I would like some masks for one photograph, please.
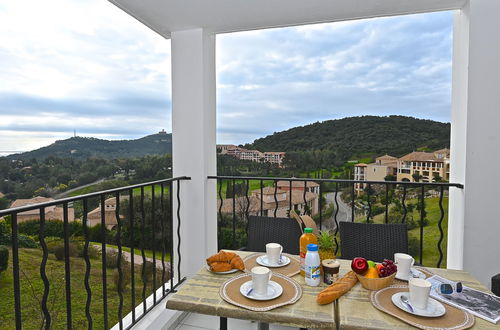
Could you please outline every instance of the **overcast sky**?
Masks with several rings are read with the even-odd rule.
[[[314,122],[351,116],[400,114],[443,121],[450,119],[451,77],[452,12],[434,13],[218,35],[217,43],[217,142],[241,144],[289,128]],[[12,150],[31,150],[71,136],[76,128],[77,135],[114,139],[138,138],[165,129],[171,133],[170,43],[104,0],[0,0],[0,153]]]

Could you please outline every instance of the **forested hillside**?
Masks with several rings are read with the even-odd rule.
[[[85,159],[93,157],[98,158],[110,159],[142,157],[148,155],[157,155],[170,154],[172,149],[172,139],[171,134],[163,133],[158,133],[134,140],[119,140],[117,141],[83,137],[75,137],[64,140],[60,140],[48,146],[33,151],[7,156],[7,158],[25,160],[33,159],[42,160],[50,156],[62,158]]]
[[[420,148],[425,148],[433,150],[450,146],[450,124],[402,116],[379,117],[375,116],[363,116],[361,117],[352,117],[336,120],[331,120],[293,128],[256,140],[251,144],[246,145],[245,147],[262,151],[284,151],[288,152],[319,151],[329,151],[335,153],[336,160],[344,160],[361,155],[379,155],[387,153],[398,157]]]

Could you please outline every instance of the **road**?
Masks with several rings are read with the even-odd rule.
[[[337,201],[339,206],[338,210],[337,219],[338,222],[343,221],[351,221],[351,209],[350,205],[342,201],[342,200],[340,191],[337,196]],[[328,229],[335,230],[335,223],[334,218],[336,211],[334,211],[331,218],[324,220],[324,226]],[[336,207],[335,198],[335,192],[331,192],[324,195],[327,205],[332,204]]]
[[[84,188],[97,184],[104,182],[107,179],[100,179],[96,181],[91,183],[79,186],[65,191],[54,196],[55,199],[58,199],[62,198],[67,197],[70,193],[80,189]]]

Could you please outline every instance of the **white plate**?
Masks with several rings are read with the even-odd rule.
[[[445,307],[441,303],[434,299],[429,297],[428,303],[426,309],[419,309],[412,305],[413,311],[412,313],[406,305],[401,300],[401,296],[409,297],[409,292],[398,292],[392,296],[392,302],[399,308],[408,313],[419,316],[428,317],[438,317],[444,315],[446,311]]]
[[[215,272],[211,270],[209,265],[206,265],[206,269],[210,272],[216,274],[231,274],[236,272],[240,270],[238,269],[232,269],[228,271],[222,272]]]
[[[261,301],[274,299],[278,297],[282,294],[283,290],[280,284],[273,281],[269,281],[267,289],[267,295],[262,295],[258,294],[253,291],[248,295],[248,293],[253,285],[251,280],[244,283],[240,286],[240,293],[244,296],[250,299],[255,300],[261,300]]]
[[[395,278],[402,281],[408,281],[409,277],[411,274],[412,278],[415,278],[426,279],[426,275],[422,272],[414,268],[411,268],[410,275],[409,276],[405,277],[404,277],[400,275],[396,274]]]
[[[267,256],[267,255],[264,254],[256,258],[256,261],[259,265],[272,268],[281,267],[285,266],[289,264],[291,260],[287,256],[283,255],[281,257],[281,262],[277,263],[269,263]]]

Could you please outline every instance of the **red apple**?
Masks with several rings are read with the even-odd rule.
[[[352,260],[351,267],[354,272],[361,275],[362,274],[367,271],[367,270],[369,266],[367,261],[365,258],[357,257]]]

